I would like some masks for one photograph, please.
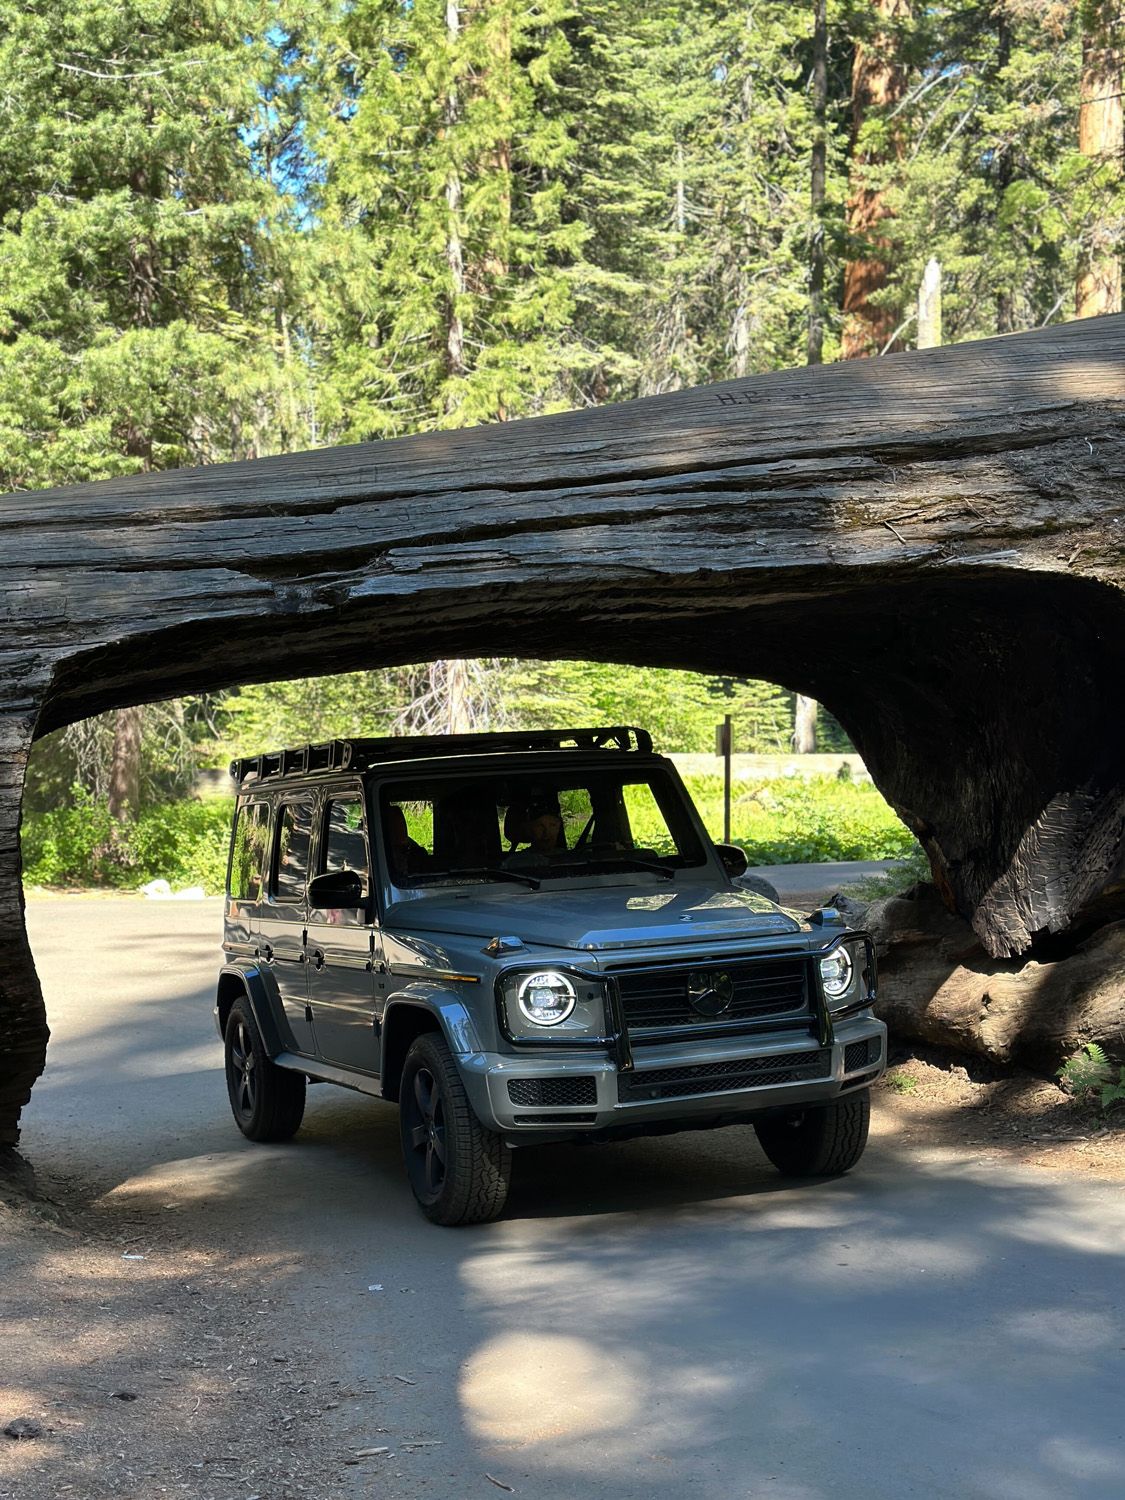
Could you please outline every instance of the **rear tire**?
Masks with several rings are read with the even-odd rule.
[[[492,1221],[503,1212],[510,1184],[512,1152],[499,1135],[482,1126],[472,1109],[453,1058],[442,1036],[428,1031],[417,1037],[407,1053],[399,1090],[401,1139],[408,1179],[422,1213],[433,1222],[447,1227]]]
[[[231,1007],[224,1034],[225,1066],[228,1094],[236,1123],[246,1137],[257,1142],[276,1142],[291,1139],[301,1125],[305,1106],[306,1082],[305,1075],[277,1067],[268,1056],[248,1002],[239,998]]]
[[[800,1177],[838,1176],[855,1166],[862,1156],[868,1137],[870,1106],[869,1090],[864,1089],[825,1105],[812,1106],[785,1116],[765,1118],[754,1123],[760,1146],[772,1164],[785,1175]]]

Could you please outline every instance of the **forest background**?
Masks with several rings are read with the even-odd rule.
[[[1009,332],[1121,309],[1122,0],[591,0],[0,0],[0,490],[26,490],[150,469],[208,463],[592,406],[734,376]],[[242,751],[342,734],[608,721],[645,723],[664,750],[711,750],[716,721],[731,713],[737,751],[847,750],[840,727],[784,686],[590,663],[434,662],[264,686],[121,710],[48,737],[35,748],[25,804],[24,849],[28,880],[135,883],[153,874],[217,884],[230,806],[193,797],[199,771]],[[912,840],[868,785],[815,783],[744,788],[734,828],[756,862],[906,853]]]

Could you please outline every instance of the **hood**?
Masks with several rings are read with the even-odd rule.
[[[756,893],[694,882],[681,887],[633,885],[515,891],[510,885],[472,889],[462,894],[442,893],[395,904],[386,913],[385,926],[395,933],[434,932],[484,937],[517,936],[526,944],[591,951],[738,939],[800,932],[804,922]]]

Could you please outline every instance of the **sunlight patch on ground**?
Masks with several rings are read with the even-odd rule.
[[[622,1359],[609,1356],[585,1338],[515,1332],[495,1336],[473,1355],[461,1370],[460,1397],[471,1432],[489,1442],[525,1445],[588,1437],[618,1430],[635,1419],[642,1402],[642,1380]],[[613,1391],[612,1403],[606,1399],[606,1391]]]

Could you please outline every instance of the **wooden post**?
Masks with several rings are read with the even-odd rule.
[[[732,745],[732,718],[728,713],[721,725],[716,726],[716,753],[723,758],[724,798],[723,842],[729,844],[731,840],[731,767]]]

